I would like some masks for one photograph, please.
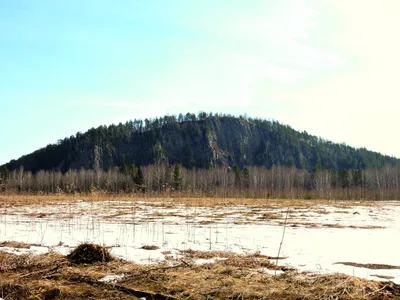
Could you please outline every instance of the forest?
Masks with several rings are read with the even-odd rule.
[[[139,166],[149,166],[160,162],[172,165],[179,164],[188,169],[207,169],[224,166],[235,167],[264,167],[268,169],[279,166],[307,170],[311,172],[315,169],[327,169],[331,170],[350,169],[381,168],[387,165],[393,166],[399,164],[399,159],[361,148],[357,149],[344,144],[337,144],[309,134],[305,131],[300,132],[278,122],[244,116],[234,116],[201,112],[196,115],[191,113],[165,116],[160,118],[129,121],[124,124],[102,126],[65,138],[27,155],[23,156],[0,167],[6,168],[10,171],[23,169],[34,174],[42,170],[66,172],[70,170],[91,170],[102,169],[106,171],[116,166],[120,168],[127,163]]]
[[[124,124],[101,126],[59,141],[0,167],[0,190],[4,192],[49,193],[90,193],[96,191],[111,193],[141,193],[147,195],[161,195],[168,193],[193,196],[284,198],[310,199],[314,198],[335,199],[368,199],[372,200],[399,199],[400,160],[363,148],[357,149],[344,144],[333,143],[305,132],[299,132],[279,122],[253,118],[201,112],[197,115],[191,114],[150,119],[129,121]]]
[[[2,192],[11,193],[66,194],[103,192],[113,194],[135,194],[145,196],[234,197],[276,199],[315,199],[394,200],[400,200],[400,166],[392,166],[388,165],[382,168],[358,169],[354,170],[346,169],[333,170],[321,169],[308,170],[291,167],[275,166],[270,169],[263,167],[243,167],[245,168],[223,166],[206,169],[187,169],[178,164],[172,165],[161,162],[139,168],[133,164],[125,165],[121,168],[115,167],[106,171],[101,169],[91,170],[70,170],[64,173],[57,171],[40,171],[34,174],[21,168],[10,172],[3,168],[0,173],[0,188]]]

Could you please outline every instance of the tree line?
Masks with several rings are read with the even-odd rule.
[[[344,144],[337,144],[309,134],[305,131],[300,132],[278,122],[244,116],[237,116],[200,112],[196,115],[191,113],[167,116],[151,119],[129,121],[123,124],[104,126],[93,128],[84,133],[79,132],[75,135],[60,140],[55,144],[51,144],[32,153],[11,161],[5,165],[10,171],[17,170],[22,166],[25,170],[35,173],[41,170],[66,172],[71,169],[110,169],[114,166],[122,167],[124,159],[137,165],[153,165],[161,157],[173,166],[177,163],[188,169],[206,169],[218,166],[229,165],[232,169],[236,164],[241,168],[248,166],[257,166],[269,169],[277,165],[312,171],[314,167],[329,169],[350,169],[381,168],[387,164],[392,165],[400,164],[399,159],[368,150],[364,148],[357,149]]]
[[[124,163],[121,167],[115,167],[108,170],[96,169],[69,170],[64,173],[57,171],[39,171],[34,174],[21,168],[11,171],[3,167],[0,171],[0,188],[1,192],[20,193],[42,193],[46,194],[61,193],[71,194],[76,193],[90,193],[96,191],[108,193],[131,194],[162,195],[171,194],[189,196],[233,197],[282,198],[299,199],[354,199],[377,200],[400,200],[400,166],[392,166],[388,165],[382,168],[329,170],[315,168],[311,171],[294,167],[274,166],[269,169],[262,167],[237,167],[221,166],[207,169],[185,168],[178,164],[171,165],[162,161],[146,166],[138,166]]]

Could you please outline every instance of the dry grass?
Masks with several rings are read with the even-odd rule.
[[[210,207],[223,206],[250,205],[262,209],[266,208],[275,209],[290,207],[295,209],[300,208],[313,207],[321,205],[334,205],[339,208],[347,208],[357,206],[378,206],[381,204],[377,201],[359,201],[342,200],[338,201],[330,200],[310,200],[288,199],[268,199],[236,198],[186,197],[174,197],[174,195],[161,195],[157,197],[153,195],[139,194],[115,194],[101,193],[100,192],[89,194],[55,194],[45,195],[23,194],[0,194],[0,207],[6,207],[26,205],[37,205],[45,203],[49,205],[53,204],[56,205],[62,201],[102,201],[106,200],[127,201],[137,202],[135,201],[157,202],[161,201],[175,204],[180,204],[188,206]]]
[[[204,220],[201,220],[203,221],[197,222],[201,225],[209,225],[214,223],[216,221],[206,220],[208,221]]]
[[[99,262],[110,262],[114,259],[106,248],[98,245],[86,243],[81,244],[70,253],[67,255],[67,259],[71,262],[75,264],[93,264]]]
[[[372,269],[400,269],[400,266],[396,266],[383,264],[373,264],[371,263],[365,264],[350,262],[337,262],[334,264],[339,264],[356,267]]]
[[[231,252],[219,251],[200,251],[194,250],[188,249],[190,250],[181,250],[180,253],[185,261],[194,261],[197,259],[209,259],[218,258],[224,260],[218,260],[217,263],[228,266],[234,266],[244,268],[267,268],[273,270],[288,270],[288,268],[283,266],[276,266],[276,264],[270,262],[270,260],[282,259],[286,259],[288,257],[274,257],[260,254],[260,252],[256,252],[251,254],[246,255],[242,255]]]
[[[21,242],[11,241],[2,241],[4,242],[0,242],[0,247],[8,247],[13,248],[28,249],[33,245],[25,243]]]
[[[28,214],[24,214],[27,216],[37,218],[44,218],[48,216],[49,216],[49,214],[43,213],[26,213]]]
[[[7,300],[22,299],[135,299],[142,297],[149,299],[295,299],[400,299],[400,286],[390,283],[363,280],[349,276],[339,275],[310,275],[289,271],[279,276],[274,276],[258,271],[258,265],[254,266],[247,264],[244,268],[241,263],[227,263],[219,262],[215,264],[199,265],[192,265],[185,263],[173,266],[163,265],[154,266],[138,265],[132,263],[115,260],[108,263],[98,263],[91,265],[74,265],[61,255],[52,253],[39,256],[18,256],[11,254],[5,254],[0,251],[0,297]],[[112,274],[124,274],[122,280],[117,283],[108,283],[99,281],[103,276]]]
[[[159,249],[159,247],[155,245],[144,245],[146,246],[142,246],[141,249],[148,250],[155,250]]]
[[[267,212],[265,213],[264,213],[257,219],[266,220],[281,219],[281,214],[277,213]]]
[[[394,277],[392,276],[385,275],[371,274],[371,276],[372,276],[383,279],[394,279]]]
[[[345,225],[341,224],[323,223],[304,222],[288,221],[286,226],[289,227],[295,227],[316,228],[341,228],[362,229],[381,229],[385,228],[384,226],[368,225]],[[285,225],[285,221],[281,221],[277,223],[280,225]]]

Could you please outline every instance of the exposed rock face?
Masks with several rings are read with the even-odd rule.
[[[97,168],[108,169],[114,166],[120,166],[124,162],[139,165],[151,164],[157,161],[166,161],[170,163],[180,163],[187,167],[207,168],[218,165],[241,166],[248,166],[255,165],[269,167],[278,164],[311,170],[316,166],[324,168],[351,168],[380,167],[386,164],[398,164],[398,159],[362,149],[355,149],[345,145],[328,142],[307,134],[298,132],[287,126],[274,122],[255,120],[247,120],[231,117],[211,117],[198,121],[173,122],[138,128],[130,123],[108,126],[90,130],[84,134],[78,133],[76,137],[65,139],[56,145],[50,145],[31,154],[22,157],[7,164],[8,169],[12,170],[23,166],[26,170],[37,171],[41,169],[49,170],[88,169]]]

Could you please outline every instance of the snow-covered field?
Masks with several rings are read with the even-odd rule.
[[[18,253],[43,253],[53,250],[66,254],[74,247],[84,241],[109,246],[113,255],[139,263],[158,263],[173,259],[179,259],[181,254],[179,250],[224,251],[247,254],[256,252],[270,256],[277,256],[283,234],[285,221],[287,216],[287,224],[281,249],[280,256],[288,258],[279,260],[279,265],[286,265],[301,271],[310,271],[316,273],[343,273],[369,279],[382,280],[382,276],[400,284],[400,244],[397,240],[400,236],[400,205],[395,202],[382,202],[372,205],[343,205],[339,202],[323,205],[282,207],[282,205],[273,206],[251,205],[218,205],[210,207],[189,206],[168,201],[163,202],[113,201],[91,202],[77,201],[1,208],[0,219],[0,241],[15,241],[33,244],[29,249],[4,247],[0,247],[0,250]],[[381,269],[386,266],[377,266],[373,269],[362,267],[344,265],[337,262],[389,265],[391,269]],[[141,247],[150,245],[159,246],[157,250],[146,250]],[[208,263],[204,259],[197,263]]]

